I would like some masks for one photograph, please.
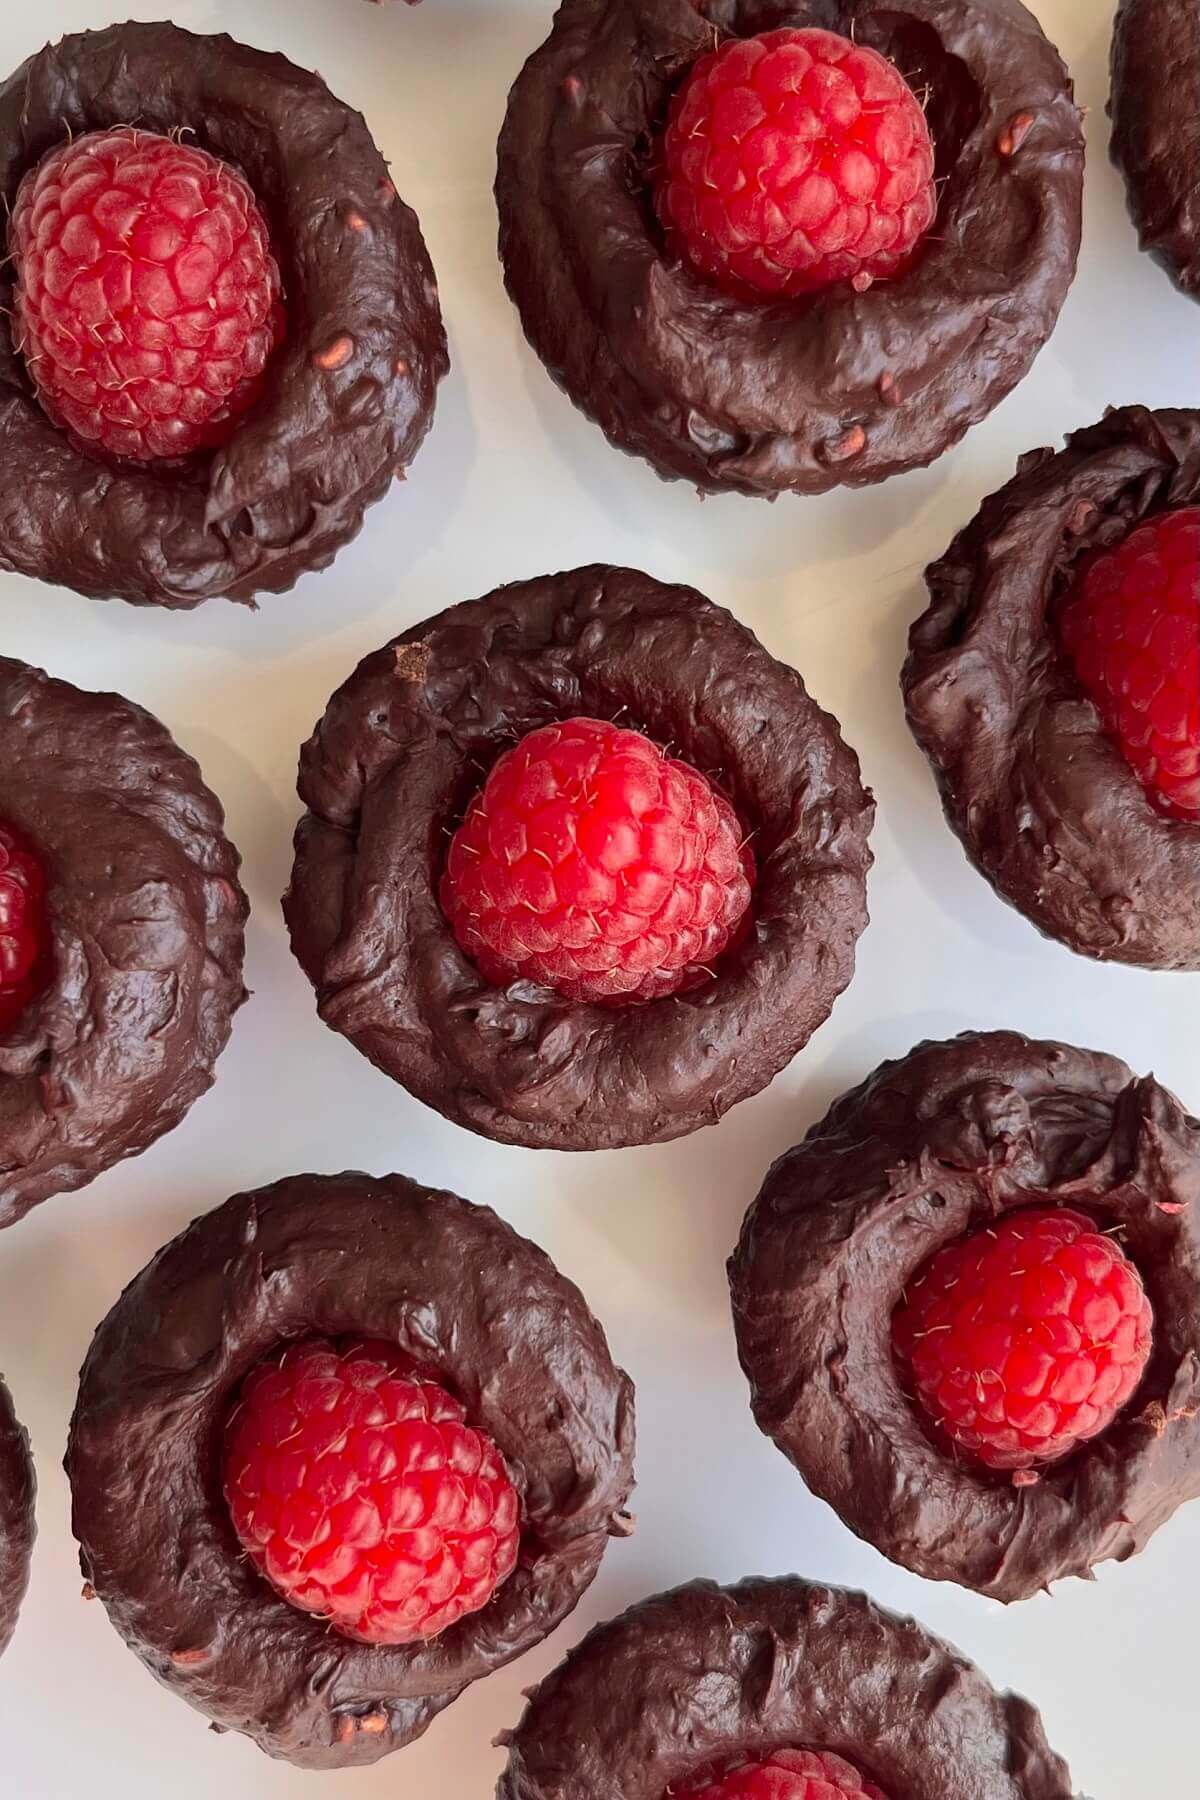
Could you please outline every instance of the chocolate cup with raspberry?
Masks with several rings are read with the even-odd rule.
[[[609,1537],[628,1535],[634,1429],[632,1388],[577,1288],[493,1212],[404,1179],[300,1175],[232,1199],[179,1235],[136,1277],[98,1329],[84,1366],[67,1457],[83,1569],[124,1640],[159,1680],[224,1729],[246,1733],[267,1753],[302,1767],[335,1768],[371,1763],[417,1738],[467,1686],[536,1645],[570,1613],[594,1577]],[[520,1495],[523,1525],[519,1564],[486,1606],[427,1642],[384,1647],[350,1640],[278,1597],[243,1556],[222,1491],[220,1439],[245,1375],[282,1342],[309,1335],[378,1337],[395,1343],[459,1398],[471,1422],[498,1446]]]
[[[1113,125],[1110,155],[1125,177],[1129,208],[1143,247],[1162,265],[1182,292],[1200,300],[1200,15],[1193,0],[1121,0],[1112,45],[1112,87],[1109,109]]]
[[[19,1609],[27,1588],[35,1533],[35,1505],[36,1483],[27,1434],[17,1421],[8,1387],[0,1377],[0,1655],[7,1648],[16,1627]]]
[[[1200,969],[1200,826],[1158,812],[1059,648],[1057,617],[1073,574],[1089,552],[1118,543],[1137,523],[1200,500],[1200,411],[1125,407],[1069,437],[1065,451],[1042,449],[1021,459],[1016,477],[990,498],[926,576],[932,604],[913,628],[902,681],[909,723],[937,778],[946,816],[973,863],[999,893],[1045,934],[1088,957],[1166,970]]]
[[[433,273],[415,216],[400,200],[362,118],[334,97],[317,76],[223,36],[199,37],[168,23],[128,23],[68,37],[34,56],[0,88],[0,190],[11,207],[22,177],[66,137],[131,122],[163,136],[177,131],[243,172],[267,217],[283,277],[289,332],[268,367],[264,396],[221,449],[174,466],[107,461],[78,447],[41,409],[7,321],[14,291],[11,265],[0,274],[0,421],[11,466],[23,472],[0,496],[0,566],[99,597],[184,609],[217,595],[248,603],[257,592],[287,590],[307,571],[325,568],[415,454],[430,424],[437,383],[449,365]]]
[[[1030,13],[1013,0],[797,0],[575,0],[561,7],[549,40],[532,56],[512,91],[500,143],[496,190],[505,277],[530,342],[555,380],[619,448],[645,457],[662,477],[759,496],[864,485],[933,461],[1019,382],[1051,332],[1073,276],[1080,237],[1084,137],[1066,69]],[[844,282],[802,300],[746,302],[713,288],[667,256],[649,197],[650,151],[675,87],[718,36],[747,36],[785,25],[828,27],[889,57],[926,101],[941,189],[938,216],[913,268],[860,294]]]
[[[630,570],[599,565],[512,585],[424,622],[364,661],[334,697],[301,758],[300,793],[309,810],[297,829],[294,877],[284,904],[294,951],[317,990],[320,1015],[395,1080],[453,1121],[494,1139],[541,1149],[586,1150],[666,1141],[705,1126],[766,1085],[805,1044],[852,976],[856,941],[866,925],[865,886],[874,803],[861,786],[857,759],[793,670],[776,661],[734,617],[694,592]],[[716,963],[715,979],[665,1000],[619,1008],[572,1003],[529,983],[491,987],[459,946],[439,904],[438,889],[450,831],[496,757],[531,730],[578,714],[634,726],[701,772],[717,772],[754,845],[757,870],[750,932]]]
[[[50,935],[50,979],[0,1041],[0,1226],[10,1225],[50,1195],[80,1187],[125,1157],[138,1154],[175,1125],[212,1083],[214,1066],[245,996],[242,971],[247,900],[238,881],[239,857],[225,835],[223,811],[195,765],[155,717],[117,695],[85,692],[14,660],[0,659],[0,766],[4,771],[3,814],[43,864]]]
[[[1073,1800],[1067,1768],[1046,1743],[1039,1714],[1021,1697],[996,1692],[976,1667],[913,1620],[884,1611],[862,1594],[785,1578],[751,1579],[727,1588],[701,1580],[644,1601],[590,1633],[534,1691],[521,1722],[506,1739],[510,1757],[496,1793],[503,1800],[663,1800],[675,1786],[730,1761],[791,1747],[833,1750],[895,1800],[943,1800],[949,1793],[979,1800]]]
[[[1109,1056],[1005,1033],[983,1033],[920,1046],[838,1100],[822,1122],[774,1166],[746,1219],[730,1272],[735,1327],[756,1421],[849,1527],[885,1555],[928,1579],[953,1581],[1004,1602],[1022,1600],[1064,1576],[1086,1576],[1099,1562],[1133,1556],[1179,1506],[1200,1493],[1200,1126],[1170,1093]],[[1005,1213],[1032,1204],[1064,1204],[1119,1235],[1154,1307],[1154,1342],[1145,1377],[1126,1410],[1101,1434],[1029,1481],[955,1460],[929,1437],[893,1359],[891,1317],[911,1279],[939,1249]]]

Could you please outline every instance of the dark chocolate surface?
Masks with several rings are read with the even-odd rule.
[[[0,1036],[0,1226],[10,1224],[51,1194],[79,1187],[124,1157],[139,1153],[178,1122],[213,1080],[213,1067],[244,997],[242,962],[247,901],[238,880],[239,857],[225,835],[223,812],[195,765],[155,717],[118,696],[83,691],[17,661],[0,658],[0,815],[29,838],[46,865],[53,962],[53,979],[12,1030]]]
[[[627,1534],[634,1431],[632,1385],[612,1362],[602,1330],[576,1287],[491,1211],[404,1179],[350,1173],[335,1177],[299,1176],[230,1200],[177,1237],[135,1278],[98,1330],[85,1363],[67,1458],[83,1567],[121,1635],[156,1677],[223,1728],[245,1733],[271,1755],[314,1769],[370,1763],[415,1739],[469,1684],[537,1644],[571,1611],[595,1575],[609,1535]],[[388,1338],[438,1375],[500,1448],[523,1503],[522,1560],[488,1605],[428,1643],[384,1648],[351,1642],[279,1598],[242,1556],[221,1492],[219,1446],[226,1415],[247,1372],[282,1340],[310,1333]]]
[[[885,1612],[864,1595],[787,1578],[748,1580],[729,1588],[699,1581],[645,1601],[592,1632],[533,1693],[522,1721],[509,1738],[509,1763],[497,1789],[500,1800],[663,1800],[668,1786],[729,1757],[789,1747],[832,1749],[853,1762],[894,1800],[1072,1800],[1066,1765],[1048,1748],[1038,1713],[1023,1698],[996,1692],[976,1667],[911,1619]]]
[[[564,0],[550,36],[515,83],[499,147],[497,186],[501,259],[528,338],[553,377],[619,448],[647,457],[660,475],[757,496],[870,483],[935,459],[1019,382],[1052,329],[1074,272],[1079,239],[1084,139],[1067,72],[1029,10],[1009,0]],[[781,26],[826,26],[889,55],[927,101],[941,188],[940,212],[914,269],[859,296],[845,283],[803,301],[749,304],[719,292],[667,257],[645,193],[645,160],[674,86],[719,34],[747,35]]]
[[[296,954],[317,990],[321,1016],[386,1072],[453,1121],[505,1142],[577,1150],[664,1141],[717,1121],[732,1105],[766,1085],[823,1021],[852,974],[855,943],[866,923],[865,886],[873,803],[860,784],[857,760],[791,669],[773,659],[742,625],[698,594],[626,569],[595,566],[506,587],[420,624],[366,660],[334,697],[301,758],[300,793],[309,810],[297,830],[295,870],[285,909]],[[715,981],[671,1000],[616,1009],[574,1005],[529,984],[490,988],[456,943],[436,897],[447,832],[499,753],[531,729],[576,714],[623,719],[724,784],[753,837],[758,869],[752,934],[718,962]]]
[[[1038,450],[1021,460],[1016,477],[990,499],[926,575],[932,604],[913,629],[902,681],[910,725],[934,769],[949,822],[980,873],[1042,931],[1085,956],[1162,969],[1200,969],[1200,828],[1157,812],[1059,649],[1056,608],[1078,562],[1088,551],[1117,542],[1147,515],[1200,501],[1200,412],[1126,407],[1068,438],[1065,451]]]
[[[6,1649],[12,1637],[28,1582],[35,1531],[35,1501],[36,1483],[27,1434],[16,1419],[9,1389],[0,1377],[0,1655]]]
[[[1194,0],[1120,0],[1112,47],[1112,89],[1109,109],[1113,123],[1111,155],[1125,177],[1129,208],[1142,245],[1163,265],[1183,291],[1200,300],[1200,9]]]
[[[32,389],[4,313],[0,313],[0,428],[8,464],[22,474],[0,490],[0,566],[97,596],[184,609],[218,595],[245,602],[261,591],[284,591],[307,571],[325,567],[416,452],[431,422],[436,386],[449,365],[433,273],[415,216],[400,200],[362,118],[336,99],[317,76],[224,36],[199,37],[166,23],[129,23],[68,37],[29,60],[0,89],[0,190],[11,204],[21,177],[66,135],[131,122],[162,133],[186,126],[191,140],[240,168],[265,210],[283,274],[289,337],[271,363],[264,398],[220,451],[173,468],[109,462],[83,452],[46,417]],[[11,306],[12,270],[0,270],[0,309]]]
[[[1154,1079],[1140,1079],[1113,1057],[997,1031],[921,1045],[840,1099],[803,1142],[776,1162],[747,1218],[730,1270],[736,1332],[757,1422],[850,1528],[889,1557],[927,1578],[953,1581],[1005,1602],[1026,1598],[1054,1580],[1134,1555],[1181,1504],[1200,1495],[1200,1124]],[[1143,1383],[1126,1411],[1098,1438],[1027,1486],[954,1461],[933,1445],[899,1383],[889,1339],[891,1315],[909,1279],[937,1249],[1006,1211],[1033,1203],[1063,1203],[1116,1230],[1143,1278],[1155,1311],[1154,1349]]]

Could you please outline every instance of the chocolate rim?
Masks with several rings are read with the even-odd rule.
[[[1076,564],[1089,550],[1112,544],[1149,514],[1200,501],[1200,410],[1149,411],[1137,406],[1112,411],[1100,423],[1069,435],[1065,451],[1035,450],[926,573],[932,604],[912,630],[902,682],[910,727],[933,767],[948,820],[978,871],[1043,933],[1090,957],[1162,969],[1200,969],[1200,828],[1158,814],[1059,650],[1054,612]]]
[[[633,1392],[579,1291],[538,1249],[490,1211],[405,1178],[300,1175],[228,1201],[180,1234],[135,1278],[98,1329],[84,1365],[66,1461],[83,1569],[118,1631],[156,1678],[225,1729],[246,1733],[266,1752],[303,1768],[368,1764],[414,1740],[469,1685],[537,1644],[573,1609],[596,1573],[608,1537],[631,1529],[624,1507],[632,1486]],[[387,1648],[350,1642],[276,1596],[242,1556],[221,1492],[219,1445],[225,1417],[244,1375],[280,1342],[309,1332],[386,1337],[440,1375],[501,1449],[522,1499],[522,1561],[488,1606],[427,1643]]]
[[[416,626],[365,661],[334,697],[302,754],[299,789],[309,810],[298,826],[293,881],[283,904],[295,953],[317,990],[320,1015],[388,1074],[452,1121],[500,1141],[575,1151],[665,1141],[717,1121],[731,1106],[765,1086],[808,1040],[852,975],[855,943],[866,923],[865,884],[874,807],[835,721],[810,699],[798,674],[770,656],[741,623],[694,591],[629,570],[596,565],[499,589]],[[754,839],[758,870],[752,934],[720,961],[712,984],[668,1000],[616,1010],[572,1004],[530,984],[490,988],[457,944],[437,901],[446,833],[498,754],[531,729],[574,714],[623,719],[707,773],[718,774]]]
[[[86,595],[183,609],[216,595],[247,603],[259,591],[283,592],[305,572],[326,567],[416,452],[431,422],[436,386],[449,365],[433,273],[415,215],[400,201],[362,117],[334,98],[319,77],[223,36],[200,37],[167,23],[126,24],[71,36],[33,56],[0,89],[0,190],[11,204],[22,176],[69,132],[80,133],[131,121],[164,134],[185,125],[197,143],[242,169],[267,214],[284,278],[290,336],[270,365],[264,398],[219,452],[175,469],[105,461],[79,450],[40,408],[8,327],[13,272],[0,270],[0,425],[10,463],[23,473],[0,497],[0,566],[73,588]]]
[[[50,1195],[80,1187],[119,1160],[138,1153],[175,1125],[212,1083],[214,1063],[228,1040],[234,1014],[246,997],[241,973],[248,902],[238,880],[239,857],[225,835],[223,808],[203,782],[199,768],[154,716],[117,695],[86,692],[15,660],[0,659],[0,765],[5,769],[1,816],[31,841],[46,866],[53,967],[51,983],[0,1041],[0,1227],[11,1224]]]
[[[33,1546],[36,1532],[35,1515],[36,1483],[28,1436],[17,1420],[8,1386],[0,1377],[0,1655],[7,1648],[16,1626],[20,1607],[28,1585]]]
[[[504,1739],[510,1756],[496,1800],[662,1800],[669,1786],[731,1756],[758,1755],[789,1746],[822,1748],[842,1754],[897,1800],[946,1800],[947,1793],[970,1794],[973,1800],[1072,1800],[1067,1766],[1048,1748],[1038,1712],[1020,1696],[997,1693],[974,1665],[912,1619],[889,1613],[858,1593],[787,1578],[747,1580],[729,1588],[700,1580],[646,1600],[592,1631],[534,1691],[518,1728]]]
[[[500,142],[496,191],[505,277],[528,339],[554,379],[617,447],[645,457],[661,476],[758,496],[867,484],[934,460],[1021,380],[1053,327],[1074,273],[1081,227],[1083,136],[1067,70],[1030,13],[1015,0],[609,0],[568,0],[512,90]],[[721,32],[748,35],[783,24],[828,26],[890,55],[920,90],[925,84],[943,191],[937,220],[919,263],[900,280],[856,295],[847,284],[801,302],[749,304],[722,294],[667,258],[637,175],[674,84]]]
[[[1112,44],[1112,90],[1108,109],[1113,123],[1110,156],[1125,177],[1128,205],[1142,246],[1160,263],[1183,292],[1200,300],[1200,19],[1192,0],[1120,0]]]
[[[1055,1580],[1134,1555],[1182,1503],[1200,1495],[1200,1124],[1153,1078],[1140,1079],[1112,1056],[996,1031],[920,1045],[839,1099],[803,1142],[776,1162],[747,1217],[730,1269],[735,1330],[757,1422],[850,1528],[886,1556],[929,1579],[952,1581],[1004,1602],[1027,1598]],[[891,1350],[889,1321],[909,1279],[941,1246],[1013,1208],[1047,1202],[1076,1207],[1120,1234],[1156,1309],[1154,1351],[1132,1404],[1105,1433],[1028,1486],[956,1463],[931,1443],[899,1381]]]

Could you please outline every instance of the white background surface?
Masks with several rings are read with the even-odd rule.
[[[267,1800],[318,1793],[486,1800],[502,1763],[490,1740],[518,1716],[521,1696],[595,1620],[687,1577],[789,1572],[858,1586],[918,1616],[1036,1701],[1081,1790],[1099,1800],[1197,1794],[1194,1629],[1200,1602],[1200,1504],[1177,1517],[1138,1561],[1011,1610],[907,1575],[850,1536],[754,1427],[734,1352],[722,1263],[768,1163],[882,1057],[966,1027],[1012,1026],[1118,1052],[1200,1106],[1200,978],[1095,967],[1042,940],[971,871],[939,813],[931,776],[906,732],[896,683],[907,629],[923,604],[919,573],[1026,450],[1094,420],[1107,402],[1200,403],[1199,314],[1137,250],[1106,150],[1107,43],[1113,7],[1095,0],[1034,0],[1090,111],[1084,257],[1055,337],[1017,393],[934,468],[871,490],[768,505],[733,496],[705,502],[616,453],[553,387],[522,339],[494,258],[493,153],[508,84],[548,26],[550,0],[437,0],[380,10],[352,0],[126,0],[123,12],[235,35],[319,69],[338,94],[364,111],[424,229],[439,275],[454,364],[411,480],[378,506],[334,567],[253,613],[218,601],[190,615],[156,614],[0,576],[1,649],[84,685],[121,690],[163,717],[224,800],[252,902],[247,977],[255,996],[239,1017],[214,1090],[171,1137],[77,1195],[52,1200],[0,1241],[0,1360],[33,1439],[41,1486],[33,1586],[0,1676],[0,1791],[16,1800]],[[571,1158],[495,1147],[447,1124],[406,1096],[317,1021],[309,987],[289,955],[277,902],[289,874],[297,746],[358,658],[422,617],[501,582],[596,559],[630,563],[693,584],[739,613],[839,717],[879,801],[871,911],[855,981],[810,1047],[770,1090],[709,1131],[669,1147]],[[470,1690],[415,1746],[367,1771],[305,1775],[269,1761],[156,1686],[81,1592],[60,1461],[79,1367],[93,1329],[126,1282],[176,1229],[236,1191],[298,1170],[400,1170],[493,1204],[580,1282],[639,1388],[638,1535],[609,1549],[601,1575],[574,1619],[521,1663]],[[13,68],[50,34],[108,23],[113,0],[0,6],[0,70]]]

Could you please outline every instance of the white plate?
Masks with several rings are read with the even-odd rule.
[[[214,1090],[169,1138],[76,1196],[53,1199],[0,1241],[0,1360],[33,1439],[41,1486],[33,1585],[0,1675],[0,1787],[15,1800],[254,1800],[343,1790],[358,1799],[482,1800],[503,1763],[491,1740],[518,1717],[522,1695],[593,1622],[684,1578],[792,1571],[857,1586],[925,1621],[1036,1702],[1080,1789],[1100,1800],[1183,1792],[1194,1784],[1194,1618],[1200,1610],[1200,1504],[1175,1518],[1139,1560],[1010,1610],[899,1571],[848,1533],[753,1426],[733,1346],[722,1264],[765,1169],[850,1083],[921,1037],[1003,1025],[1114,1051],[1200,1107],[1200,979],[1095,967],[1044,941],[971,870],[940,815],[931,777],[905,728],[896,684],[908,625],[924,604],[920,571],[1027,450],[1097,418],[1107,403],[1200,404],[1199,313],[1137,249],[1107,152],[1107,53],[1112,9],[1089,0],[1040,0],[1041,20],[1070,63],[1089,123],[1086,229],[1079,274],[1051,344],[1010,399],[933,468],[871,490],[768,505],[732,496],[704,502],[614,451],[554,388],[523,340],[495,258],[494,147],[510,80],[549,26],[549,0],[435,0],[380,9],[352,0],[53,0],[0,8],[0,71],[13,68],[49,35],[107,23],[110,12],[232,34],[320,70],[337,94],[363,110],[425,232],[439,275],[455,366],[410,481],[381,503],[334,567],[253,613],[216,601],[189,615],[156,614],[0,576],[1,649],[85,686],[118,689],[162,716],[223,798],[253,904],[247,971],[254,998],[239,1017]],[[666,1148],[570,1158],[494,1147],[434,1117],[317,1022],[308,985],[289,955],[277,902],[289,875],[296,753],[332,690],[363,655],[418,619],[503,581],[594,560],[632,563],[730,605],[838,716],[879,799],[871,912],[856,979],[808,1050],[764,1093],[711,1130]],[[494,1204],[580,1282],[639,1388],[638,1535],[612,1547],[587,1601],[553,1639],[449,1708],[420,1743],[353,1779],[289,1771],[236,1737],[209,1734],[202,1717],[158,1687],[118,1640],[99,1604],[83,1604],[61,1459],[78,1369],[95,1324],[146,1259],[187,1220],[239,1190],[297,1170],[400,1170]]]

